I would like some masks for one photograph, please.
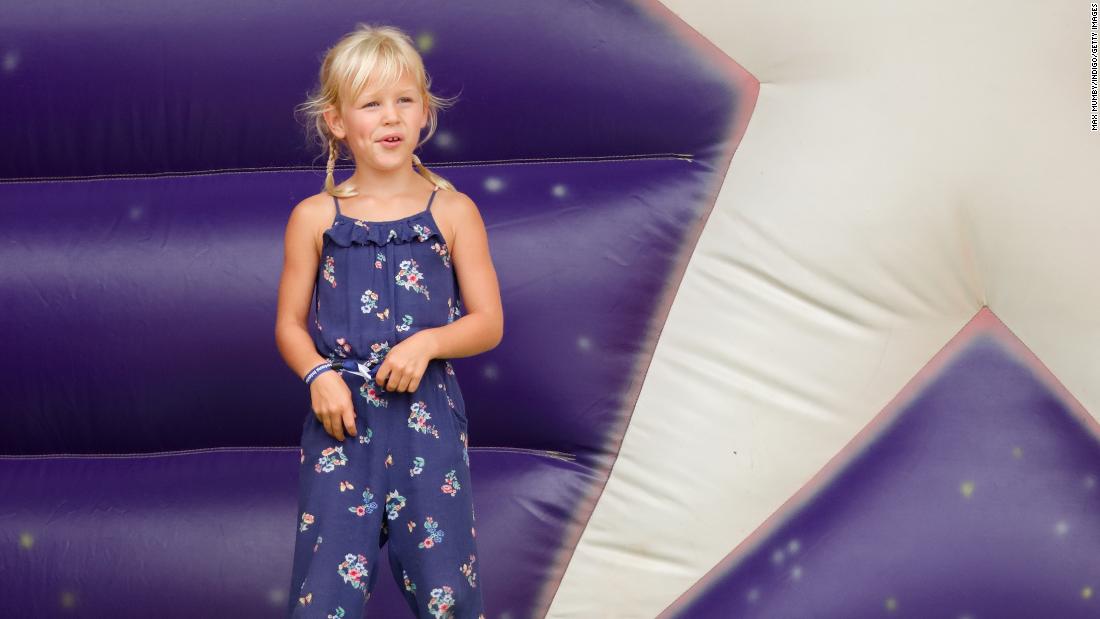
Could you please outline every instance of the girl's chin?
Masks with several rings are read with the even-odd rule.
[[[410,158],[410,156],[406,149],[402,147],[391,149],[379,146],[376,146],[372,152],[372,156],[376,159],[382,161],[390,161],[401,160]]]

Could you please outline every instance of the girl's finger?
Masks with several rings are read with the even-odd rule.
[[[331,430],[330,434],[337,440],[341,442],[344,440],[342,424],[338,423],[338,419],[334,419],[335,415],[330,415],[327,417],[328,421],[327,427]]]
[[[342,418],[344,427],[348,430],[348,434],[355,436],[357,435],[355,424],[355,420],[356,416],[353,410],[346,410],[344,413]]]

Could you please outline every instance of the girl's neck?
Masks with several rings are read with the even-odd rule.
[[[411,168],[411,164],[408,170],[387,172],[372,171],[365,174],[361,171],[356,171],[345,183],[353,186],[361,193],[368,193],[378,196],[389,196],[407,193],[425,183],[430,184],[423,176]]]

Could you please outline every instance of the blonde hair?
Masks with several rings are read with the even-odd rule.
[[[333,135],[323,116],[325,110],[330,107],[340,108],[341,102],[354,100],[372,77],[377,77],[380,89],[393,84],[406,73],[414,77],[421,98],[429,103],[428,133],[414,148],[419,147],[430,139],[436,130],[439,109],[449,107],[454,101],[436,96],[430,92],[430,81],[421,56],[407,34],[394,26],[377,26],[362,22],[357,24],[354,30],[341,38],[325,53],[319,73],[318,86],[296,110],[305,113],[307,137],[316,137],[322,149],[329,151],[324,189],[330,195],[343,198],[359,195],[357,188],[349,185],[337,190],[333,175],[336,162],[341,156],[341,149],[347,149],[347,143]],[[415,170],[435,185],[454,191],[453,184],[425,167],[414,152],[412,158]],[[349,148],[347,158],[352,159]]]

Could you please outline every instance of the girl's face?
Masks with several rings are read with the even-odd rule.
[[[344,140],[352,152],[358,165],[366,165],[376,169],[391,170],[408,165],[423,128],[427,125],[428,117],[426,105],[418,91],[416,81],[406,73],[401,79],[388,88],[379,90],[370,83],[356,98],[342,106],[341,113],[337,116],[332,109],[325,112],[325,117],[334,135]],[[395,144],[386,144],[383,139],[395,135],[401,140]]]

